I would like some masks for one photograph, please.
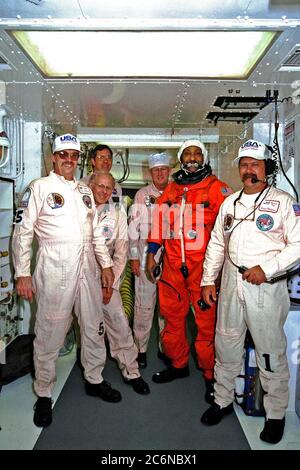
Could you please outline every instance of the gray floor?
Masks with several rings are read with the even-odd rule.
[[[85,395],[83,382],[79,368],[75,365],[55,405],[53,412],[53,422],[51,426],[43,430],[34,449],[60,449],[69,450],[73,449],[116,450],[174,450],[219,449],[242,450],[250,448],[235,413],[224,419],[220,425],[210,428],[200,424],[200,416],[208,406],[204,400],[204,385],[201,372],[196,368],[193,357],[190,361],[191,375],[187,378],[177,380],[167,384],[156,384],[151,381],[152,374],[164,368],[164,364],[157,357],[156,339],[152,336],[148,353],[148,367],[142,371],[143,378],[150,384],[151,392],[149,396],[142,396],[135,393],[130,386],[124,383],[115,362],[108,359],[103,377],[122,393],[123,398],[121,402],[116,404],[106,403],[99,399]]]

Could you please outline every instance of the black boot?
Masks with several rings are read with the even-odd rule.
[[[38,398],[34,406],[34,414],[33,421],[36,426],[41,427],[46,427],[50,425],[52,421],[52,402],[51,398],[47,397],[38,397]]]
[[[178,378],[183,378],[189,376],[189,368],[190,367],[186,366],[182,368],[176,368],[172,366],[169,366],[168,368],[160,372],[154,374],[152,377],[153,382],[158,383],[165,383],[170,382]]]
[[[122,397],[120,392],[112,388],[110,384],[107,382],[103,380],[101,383],[97,384],[92,384],[87,381],[85,381],[85,386],[86,394],[92,396],[96,396],[100,398],[105,401],[115,403],[121,401]]]
[[[158,350],[157,357],[163,361],[167,367],[168,366],[172,363],[171,362],[170,358],[169,358],[160,350]]]
[[[76,362],[81,371],[85,370],[84,369],[81,362],[81,348],[79,347],[77,347],[76,352]]]
[[[146,352],[140,353],[142,352],[139,352],[137,357],[137,361],[140,369],[146,368],[147,366],[147,361]]]
[[[205,400],[208,404],[213,405],[214,403],[214,379],[205,379],[206,392],[205,393]]]
[[[146,395],[150,393],[150,390],[148,384],[144,381],[142,377],[141,376],[136,378],[130,379],[124,379],[125,383],[131,385],[134,391],[139,394]]]
[[[264,441],[269,443],[274,444],[278,443],[282,438],[284,430],[285,424],[285,418],[281,418],[283,419],[266,419],[265,422],[264,428],[260,435],[260,439]]]
[[[217,404],[215,402],[212,406],[205,411],[201,418],[202,423],[210,426],[214,425],[219,424],[223,417],[232,413],[233,411],[233,407],[232,403],[227,406],[227,407],[222,408]]]

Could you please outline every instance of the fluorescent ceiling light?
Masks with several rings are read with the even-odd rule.
[[[148,140],[136,140],[133,138],[112,138],[112,136],[100,135],[94,134],[86,135],[78,134],[77,137],[81,143],[86,142],[95,142],[104,143],[112,147],[131,148],[170,148],[180,148],[182,144],[185,139],[175,140],[162,140],[158,141]],[[215,137],[214,139],[208,140],[212,143],[218,143],[219,138]],[[201,140],[202,142],[207,143],[202,138]],[[199,138],[199,135],[193,138]]]
[[[45,77],[54,78],[98,77],[107,78],[208,78],[246,79],[270,46],[278,33],[270,31],[128,31],[48,31],[11,31],[13,36]]]
[[[120,128],[113,129],[111,128],[104,128],[93,131],[91,128],[86,128],[82,127],[78,129],[77,136],[80,142],[93,142],[104,143],[113,147],[146,148],[179,148],[184,140],[199,139],[204,143],[219,143],[219,131],[217,128],[209,129],[210,128],[200,129],[198,132],[194,130],[187,130],[171,135],[162,132],[162,130],[157,128],[153,129],[143,128],[144,132],[139,132],[135,129],[131,129],[131,133],[128,135],[128,128],[124,133],[124,129]]]

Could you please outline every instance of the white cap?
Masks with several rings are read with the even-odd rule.
[[[266,160],[271,157],[270,152],[267,148],[265,144],[255,140],[250,139],[243,144],[242,145],[239,149],[238,156],[234,159],[232,163],[236,165],[238,165],[240,158],[247,157],[252,158],[258,160]]]
[[[164,152],[161,153],[151,154],[148,158],[149,169],[151,169],[155,167],[165,166],[169,167],[170,165],[170,158],[168,154]]]
[[[53,143],[52,150],[53,153],[63,150],[75,150],[80,152],[80,142],[76,136],[69,134],[63,134],[65,135],[57,136],[55,139]]]
[[[178,152],[177,156],[179,161],[181,162],[181,157],[183,152],[186,148],[191,146],[195,146],[201,149],[203,156],[203,165],[207,163],[208,157],[208,153],[206,148],[204,144],[199,140],[195,139],[196,140],[187,140],[183,143]]]

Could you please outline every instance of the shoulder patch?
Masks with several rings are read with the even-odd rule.
[[[25,191],[23,195],[20,203],[20,207],[25,208],[29,207],[28,206],[29,201],[31,194],[31,189],[28,187]]]
[[[297,217],[300,216],[300,204],[293,204],[293,208],[294,212]]]
[[[224,222],[224,230],[227,231],[231,229],[233,225],[234,221],[234,219],[233,215],[228,213],[228,214],[225,215]]]
[[[222,195],[226,197],[232,194],[233,194],[233,190],[229,187],[221,187],[221,191]]]
[[[90,209],[92,208],[92,201],[90,196],[85,194],[84,196],[83,194],[82,200],[83,198],[83,202],[86,206],[87,207]]]

